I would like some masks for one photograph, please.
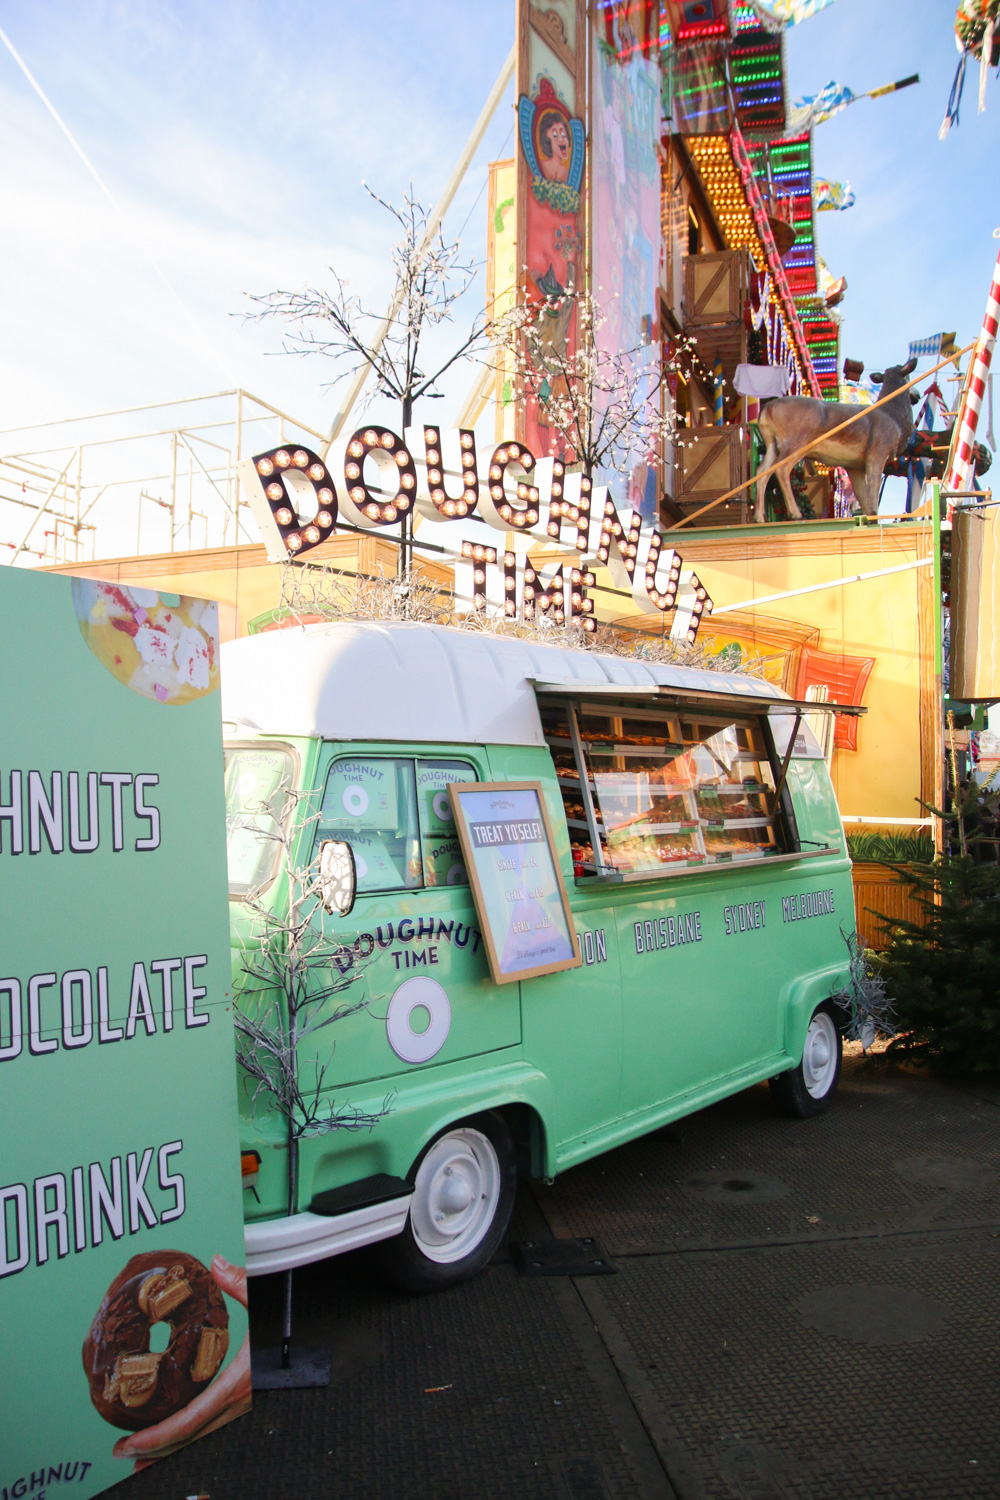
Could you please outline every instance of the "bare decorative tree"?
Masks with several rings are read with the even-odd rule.
[[[247,893],[242,902],[253,918],[249,942],[244,945],[241,968],[247,979],[235,994],[234,1013],[237,1059],[251,1083],[253,1109],[262,1099],[283,1117],[287,1131],[287,1211],[296,1213],[300,1140],[339,1130],[371,1129],[389,1110],[389,1095],[378,1112],[365,1112],[348,1103],[338,1103],[325,1087],[329,1064],[316,1059],[304,1070],[299,1055],[302,1045],[346,1017],[368,1008],[364,996],[335,1003],[360,977],[374,945],[343,945],[324,930],[319,855],[303,867],[294,858],[301,834],[318,820],[320,813],[308,811],[317,792],[296,790],[284,782],[257,810],[253,828],[258,838],[278,844],[278,876],[287,886],[287,901],[272,909],[260,887]],[[287,1272],[281,1361],[287,1369],[291,1331],[292,1272]]]
[[[668,359],[652,361],[646,357],[648,346],[606,348],[600,336],[608,321],[608,310],[590,292],[569,287],[538,301],[525,303],[511,310],[493,328],[494,337],[505,351],[520,395],[537,401],[540,423],[550,427],[550,452],[580,464],[589,476],[601,468],[628,474],[638,455],[643,459],[676,437],[677,421],[670,385],[672,374],[682,370],[687,344],[677,346]],[[566,334],[576,313],[576,334],[572,349]]]
[[[439,227],[434,229],[429,212],[413,195],[412,187],[398,208],[365,186],[367,193],[395,219],[402,234],[391,250],[394,287],[386,315],[365,307],[357,296],[349,294],[346,281],[331,268],[333,291],[310,287],[298,292],[279,290],[251,297],[260,309],[257,318],[280,318],[286,325],[282,340],[285,352],[301,354],[320,353],[339,365],[330,387],[370,370],[376,381],[357,409],[364,411],[377,394],[400,402],[402,432],[411,424],[414,406],[419,399],[441,397],[437,382],[462,358],[475,357],[488,342],[485,315],[480,313],[451,347],[428,360],[428,337],[434,328],[454,321],[456,306],[476,277],[475,264],[461,260],[459,241],[446,242]],[[400,573],[408,570],[413,512],[401,521]]]
[[[845,1034],[848,1040],[859,1041],[866,1052],[870,1049],[879,1033],[889,1037],[896,1035],[893,1000],[887,993],[886,979],[877,966],[875,955],[867,951],[862,935],[856,932],[844,935],[849,955],[849,979],[845,987],[834,993],[832,998],[845,1015]]]

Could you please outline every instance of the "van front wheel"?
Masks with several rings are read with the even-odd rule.
[[[821,1005],[814,1013],[807,1029],[802,1059],[798,1066],[771,1078],[769,1082],[774,1101],[782,1112],[794,1118],[809,1118],[820,1114],[830,1107],[837,1087],[842,1060],[842,1039],[834,1017],[831,1004]]]
[[[401,1234],[374,1247],[383,1271],[389,1279],[404,1290],[420,1293],[443,1289],[467,1279],[480,1271],[493,1256],[507,1227],[514,1202],[517,1176],[513,1143],[505,1119],[491,1111],[448,1127],[425,1151],[416,1168],[407,1225]]]

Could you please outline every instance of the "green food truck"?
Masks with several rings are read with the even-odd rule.
[[[812,1116],[830,1105],[840,1070],[842,1018],[831,997],[845,984],[854,910],[850,860],[826,761],[806,721],[825,706],[793,702],[767,681],[413,623],[344,622],[283,628],[227,645],[222,654],[234,983],[239,992],[259,927],[241,901],[252,890],[278,914],[288,895],[275,841],[259,835],[258,809],[285,786],[314,791],[315,818],[299,834],[299,865],[328,850],[350,868],[323,926],[356,960],[358,973],[334,999],[350,1013],[301,1040],[297,1065],[338,1103],[380,1119],[372,1129],[320,1133],[300,1140],[295,1201],[289,1213],[287,1126],[244,1079],[241,1094],[248,1274],[289,1269],[371,1243],[396,1282],[417,1291],[450,1285],[483,1267],[505,1233],[518,1175],[546,1178],[766,1078],[785,1112]]]

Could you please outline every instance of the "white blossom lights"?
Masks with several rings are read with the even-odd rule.
[[[537,525],[539,517],[539,490],[528,479],[535,467],[536,459],[529,449],[515,440],[498,445],[495,450],[489,468],[488,481],[480,498],[480,507],[483,517],[488,523],[502,530],[530,530]],[[516,481],[516,506],[508,496],[504,482],[507,468],[516,464],[526,477]]]
[[[303,554],[332,534],[338,520],[338,499],[336,489],[324,463],[311,449],[293,445],[284,445],[239,462],[237,470],[260,530],[270,560],[282,560]]]
[[[496,565],[498,554],[496,548],[463,540],[461,551],[462,558],[467,561],[471,561],[473,566],[473,605],[476,610],[485,610],[487,602],[486,587],[486,565]]]
[[[441,429],[426,425],[423,430],[428,495],[435,509],[443,520],[463,519],[475,512],[479,498],[479,485],[475,436],[471,430],[461,429],[457,431],[461,494],[448,494]],[[448,437],[453,444],[456,434],[451,432]],[[408,428],[407,433],[408,438],[413,430]]]
[[[344,455],[345,512],[359,527],[387,526],[398,522],[413,507],[416,489],[416,471],[410,452],[400,438],[389,429],[373,425],[356,431],[348,441]],[[365,478],[365,461],[374,456],[380,470],[387,478],[388,497],[374,494]]]

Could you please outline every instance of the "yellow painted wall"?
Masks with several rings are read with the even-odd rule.
[[[799,655],[792,635],[824,652],[876,660],[862,699],[869,712],[859,725],[857,751],[835,750],[831,772],[844,815],[892,818],[922,818],[919,798],[932,794],[926,780],[936,752],[925,742],[935,719],[929,703],[921,714],[921,694],[933,680],[933,635],[929,604],[931,568],[923,568],[741,609],[735,616],[708,617],[702,624],[701,639],[738,640],[746,651],[767,656],[781,649],[786,653],[782,687],[795,691]],[[685,567],[694,567],[718,609],[769,595],[916,561],[929,551],[929,529],[918,524],[858,528],[848,522],[787,527],[735,528],[687,534],[682,530],[669,537],[683,555]],[[639,617],[631,612],[628,623],[639,624]]]
[[[741,609],[703,622],[702,639],[723,644],[736,639],[748,653],[770,658],[767,676],[794,692],[800,651],[805,644],[826,652],[876,659],[863,701],[869,712],[859,725],[857,752],[835,750],[831,772],[843,814],[890,819],[923,817],[918,798],[934,800],[933,767],[940,758],[940,710],[934,700],[930,568],[924,568]],[[918,524],[859,528],[848,522],[820,522],[789,526],[747,527],[676,533],[669,538],[707,587],[717,609],[777,593],[915,561],[930,551],[930,528]],[[109,561],[52,569],[219,600],[223,641],[246,633],[249,622],[280,604],[283,566],[268,563],[262,546],[239,547]],[[395,574],[396,543],[373,536],[344,535],[313,549],[309,561],[334,564],[348,572]],[[669,618],[637,614],[633,605],[598,589],[595,595],[598,617],[651,630],[669,628]],[[423,559],[417,566],[429,578],[451,587],[452,569]],[[598,583],[610,581],[602,569]]]
[[[244,545],[226,548],[105,560],[85,565],[72,564],[46,570],[211,599],[219,600],[221,640],[225,642],[246,634],[249,623],[266,612],[280,607],[284,566],[268,562],[263,545]],[[397,544],[371,535],[343,535],[310,550],[309,562],[317,566],[332,565],[348,573],[395,576]],[[441,564],[415,558],[416,571],[447,588],[453,587],[453,570]]]

